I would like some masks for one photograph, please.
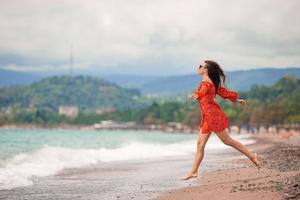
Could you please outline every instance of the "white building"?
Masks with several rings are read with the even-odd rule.
[[[64,115],[69,118],[75,118],[77,117],[79,113],[79,109],[78,106],[62,105],[60,106],[59,107],[59,115]]]

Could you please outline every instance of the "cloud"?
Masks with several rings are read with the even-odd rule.
[[[75,68],[97,68],[106,72],[162,74],[175,74],[195,72],[195,67],[206,58],[215,59],[227,70],[272,66],[276,67],[299,66],[300,62],[300,28],[297,22],[300,16],[298,9],[300,4],[298,0],[281,1],[281,0],[244,1],[230,0],[223,1],[211,0],[168,0],[160,1],[156,0],[148,1],[129,0],[101,1],[94,0],[84,1],[77,0],[51,1],[45,1],[29,0],[25,1],[9,0],[1,0],[0,5],[0,66],[14,66],[15,69],[32,70],[36,68],[47,70],[60,68],[62,70],[68,66],[71,44],[73,45],[73,49]],[[10,59],[5,59],[6,54],[21,58],[16,61]]]

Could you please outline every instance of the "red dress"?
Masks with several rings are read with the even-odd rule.
[[[212,132],[219,132],[224,130],[224,129],[229,127],[229,121],[226,115],[222,109],[219,105],[214,99],[215,95],[215,87],[213,83],[206,81],[202,81],[197,90],[193,93],[198,94],[198,98],[197,99],[200,105],[201,115],[201,122],[199,126],[199,130],[202,128],[201,134],[208,134]],[[222,98],[231,100],[232,102],[236,102],[238,96],[237,92],[227,90],[227,89],[219,85],[217,94],[222,97]]]

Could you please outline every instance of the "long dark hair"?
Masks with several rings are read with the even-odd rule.
[[[215,96],[218,90],[219,85],[221,85],[225,86],[225,82],[227,78],[219,64],[217,62],[210,60],[205,60],[204,62],[206,63],[206,67],[208,71],[208,75],[211,80],[212,80],[215,87]]]

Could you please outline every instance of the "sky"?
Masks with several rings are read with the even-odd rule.
[[[228,71],[272,67],[280,68],[289,67],[300,67],[300,28],[299,24],[300,16],[300,0],[239,0],[107,0],[28,0],[24,1],[16,0],[0,0],[0,68],[26,72],[49,72],[70,71],[70,54],[73,53],[73,71],[87,70],[108,73],[151,75],[176,75],[194,73],[199,65],[206,59],[214,60],[220,64],[223,69]]]

